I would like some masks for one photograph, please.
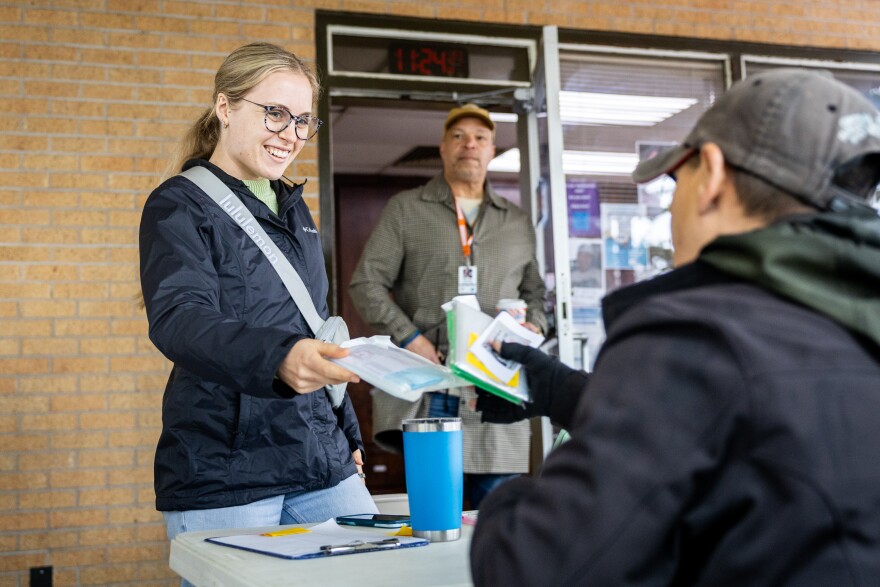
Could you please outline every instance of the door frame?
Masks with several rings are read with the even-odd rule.
[[[328,303],[332,314],[336,312],[341,288],[337,259],[336,213],[335,209],[331,105],[334,97],[364,97],[380,99],[401,99],[456,103],[487,96],[507,96],[512,107],[516,90],[528,91],[530,85],[519,82],[475,81],[459,78],[430,78],[420,79],[407,76],[393,77],[386,74],[371,76],[362,74],[350,75],[334,71],[331,66],[332,50],[330,46],[332,33],[357,31],[404,40],[415,40],[441,37],[450,42],[479,43],[528,49],[530,56],[530,68],[533,68],[541,28],[529,26],[513,26],[360,14],[316,11],[316,58],[324,89],[318,101],[318,117],[325,121],[325,130],[318,144],[319,192],[319,208],[322,242],[330,288]],[[520,116],[518,136],[529,136],[519,128],[525,124]],[[523,204],[531,200],[523,195]],[[523,205],[528,213],[531,206]]]

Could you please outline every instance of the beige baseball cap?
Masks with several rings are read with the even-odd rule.
[[[443,130],[448,130],[455,122],[462,118],[469,117],[477,118],[484,122],[490,130],[495,131],[495,124],[490,117],[490,113],[485,109],[478,106],[472,103],[468,103],[461,106],[451,109],[448,114]]]

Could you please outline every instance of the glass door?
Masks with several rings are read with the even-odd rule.
[[[443,170],[438,148],[448,110],[464,102],[474,102],[489,110],[496,125],[496,152],[518,154],[521,124],[510,106],[516,93],[529,92],[538,38],[537,30],[512,30],[510,36],[476,25],[456,25],[454,30],[442,30],[436,21],[407,21],[405,26],[393,26],[384,18],[325,14],[318,17],[318,62],[326,88],[319,101],[319,116],[327,122],[318,145],[320,166],[320,224],[332,287],[331,311],[344,317],[353,337],[376,334],[358,315],[347,292],[350,279],[362,251],[389,198],[400,191],[422,185]],[[369,457],[368,486],[373,493],[405,492],[402,458],[375,442],[370,384],[363,382],[348,387]],[[518,175],[490,170],[489,179],[498,194],[529,210],[530,200],[523,202]]]

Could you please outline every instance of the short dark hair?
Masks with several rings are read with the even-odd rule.
[[[812,212],[817,212],[819,209],[805,203],[801,200],[761,178],[740,168],[727,164],[726,167],[746,216],[760,218],[766,221],[772,221],[783,216],[797,213]]]

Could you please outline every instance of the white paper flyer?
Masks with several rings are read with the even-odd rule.
[[[486,329],[482,331],[468,350],[475,355],[490,373],[500,381],[506,383],[512,380],[521,367],[520,363],[510,360],[501,358],[491,347],[492,341],[507,342],[513,342],[536,348],[543,342],[544,337],[517,323],[513,317],[506,312],[501,312]]]

